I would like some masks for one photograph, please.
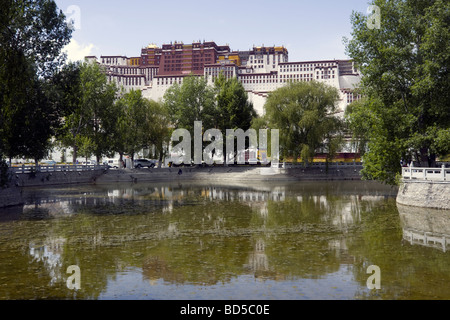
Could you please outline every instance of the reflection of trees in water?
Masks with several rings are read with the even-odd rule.
[[[317,184],[310,182],[277,185],[273,184],[248,183],[237,186],[229,185],[212,184],[208,185],[191,183],[185,184],[178,183],[168,184],[138,184],[86,186],[78,188],[63,188],[49,191],[33,189],[25,195],[30,205],[37,205],[41,207],[53,202],[70,204],[72,208],[48,208],[55,213],[74,211],[80,208],[96,206],[100,207],[105,206],[105,214],[107,208],[111,208],[111,214],[126,213],[125,209],[118,211],[113,210],[114,206],[125,206],[129,213],[133,213],[132,206],[149,205],[162,206],[165,212],[171,212],[174,206],[195,204],[201,201],[239,201],[259,210],[262,216],[267,215],[267,205],[268,201],[283,202],[287,198],[297,199],[298,202],[303,202],[303,198],[312,198],[317,203],[321,203],[319,207],[330,208],[341,213],[345,212],[346,216],[335,217],[337,223],[351,223],[353,217],[349,216],[358,205],[357,200],[376,201],[390,194],[388,189],[374,194],[373,188],[370,184],[359,188],[353,186],[347,182],[343,181],[335,184]],[[342,206],[347,206],[344,211]],[[343,196],[349,200],[343,200]]]
[[[63,283],[66,277],[63,273],[62,267],[63,267],[62,255],[64,254],[64,249],[65,239],[61,237],[57,237],[49,236],[41,244],[31,243],[29,245],[29,253],[33,260],[33,262],[42,262],[47,272],[51,279],[49,285],[54,285],[57,283]]]
[[[185,279],[184,275],[180,272],[175,272],[171,270],[164,258],[157,256],[150,256],[144,260],[142,268],[143,270],[143,277],[151,283],[156,280],[163,279],[166,281],[174,283],[184,283],[186,279]]]
[[[65,269],[67,263],[80,265],[83,276],[84,289],[93,297],[98,296],[106,286],[108,279],[114,279],[116,272],[131,266],[142,268],[144,279],[151,281],[162,279],[171,283],[214,284],[227,281],[241,274],[251,274],[258,278],[274,280],[304,278],[317,278],[337,271],[343,263],[357,265],[356,276],[364,285],[367,276],[360,263],[377,252],[370,251],[372,247],[384,251],[377,243],[379,233],[385,233],[386,224],[377,219],[368,218],[385,200],[385,193],[379,194],[364,190],[344,190],[343,195],[339,195],[339,190],[323,187],[319,190],[286,186],[255,188],[208,186],[190,186],[176,184],[168,186],[141,186],[110,189],[100,186],[84,193],[67,192],[59,195],[60,205],[51,205],[51,196],[42,208],[48,209],[52,218],[63,212],[69,213],[62,219],[49,221],[53,235],[66,240],[61,256]],[[362,245],[358,235],[361,229],[365,232]]]
[[[292,276],[324,272],[316,267],[324,260],[320,253],[330,249],[329,235],[319,241],[322,245],[309,247],[303,243],[301,251],[294,248],[283,240],[289,233],[295,234],[304,230],[305,223],[326,223],[338,213],[342,211],[342,207],[349,202],[356,201],[357,197],[347,195],[347,201],[333,195],[295,194],[284,188],[278,187],[261,191],[250,189],[232,188],[228,189],[212,186],[201,187],[192,189],[177,186],[173,187],[160,187],[114,190],[106,192],[108,197],[100,201],[88,197],[72,202],[79,207],[87,206],[94,213],[127,213],[138,212],[149,203],[162,204],[162,211],[169,215],[167,219],[160,221],[158,229],[143,234],[134,221],[128,225],[126,218],[122,222],[121,232],[94,230],[87,232],[93,235],[88,242],[101,246],[112,246],[130,241],[158,239],[161,244],[170,243],[174,238],[196,236],[219,232],[222,236],[235,237],[237,242],[243,237],[255,237],[262,233],[271,235],[258,240],[251,250],[238,251],[233,249],[236,244],[227,246],[227,255],[239,256],[241,273],[252,272],[256,277],[283,278],[282,273]],[[220,274],[216,274],[216,278],[211,276],[211,272],[207,272],[207,264],[200,261],[213,261],[210,257],[200,256],[196,265],[191,258],[191,264],[181,266],[176,263],[166,264],[164,269],[158,268],[154,269],[146,267],[150,278],[155,277],[159,270],[164,270],[162,279],[172,274],[175,279],[190,279],[208,275],[208,280],[204,279],[200,282],[210,281],[214,282],[221,278]],[[176,253],[171,247],[169,256],[158,255],[158,261],[172,261],[172,256],[185,257],[187,251],[195,252],[198,248],[190,248],[189,244],[184,243]],[[339,232],[340,230],[325,224],[319,232]],[[218,203],[234,204],[229,211],[219,208]],[[142,221],[137,225],[147,225],[146,216],[142,216]],[[335,266],[327,270],[337,270],[339,262],[333,262]],[[133,211],[128,211],[127,202],[133,207]],[[289,259],[296,259],[297,263],[289,264]],[[192,270],[185,271],[188,265],[192,266]],[[305,266],[300,269],[298,261]],[[246,205],[251,210],[242,210]],[[345,244],[337,251],[342,252]],[[275,257],[274,263],[270,263],[272,257]],[[284,270],[278,275],[276,270]],[[269,247],[269,255],[265,250]],[[179,259],[183,262],[188,258]],[[315,266],[313,271],[309,266]],[[170,273],[167,268],[173,268]],[[121,206],[115,208],[116,203]],[[100,233],[103,237],[96,237]],[[211,262],[210,267],[216,263]],[[222,271],[227,274],[227,270]]]

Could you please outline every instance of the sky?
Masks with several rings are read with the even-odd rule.
[[[67,18],[74,21],[75,30],[72,35],[71,43],[63,50],[67,52],[69,60],[80,60],[89,55],[121,55],[129,57],[140,56],[141,48],[153,43],[160,47],[164,44],[179,41],[189,44],[195,41],[213,41],[220,45],[229,45],[231,50],[250,50],[255,46],[283,46],[288,48],[290,62],[331,59],[348,59],[343,42],[343,37],[351,38],[352,28],[350,18],[353,11],[365,13],[369,4],[369,0],[243,0],[239,1],[233,0],[224,1],[188,0],[130,0],[126,1],[110,0],[106,1],[94,0],[55,0],[58,7],[66,14]]]

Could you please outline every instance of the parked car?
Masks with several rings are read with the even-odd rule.
[[[82,163],[80,164],[85,165],[97,165],[97,164],[96,160],[90,160],[86,161],[82,161]]]
[[[141,168],[146,167],[151,168],[155,167],[156,163],[156,160],[141,159],[137,159],[135,160],[134,161],[134,167],[137,168]]]

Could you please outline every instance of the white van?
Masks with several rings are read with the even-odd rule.
[[[97,164],[96,160],[85,160],[80,163],[83,165],[97,165]]]
[[[113,168],[117,169],[121,167],[120,164],[120,163],[119,159],[108,159],[104,161],[104,164],[110,166],[108,167]]]

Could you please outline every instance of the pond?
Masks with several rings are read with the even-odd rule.
[[[288,300],[327,299],[337,300],[398,299],[450,299],[450,253],[445,249],[450,232],[450,212],[397,206],[395,199],[397,189],[371,182],[355,181],[318,182],[178,183],[131,183],[24,189],[25,205],[0,210],[0,300],[59,299],[96,300],[224,300]]]

